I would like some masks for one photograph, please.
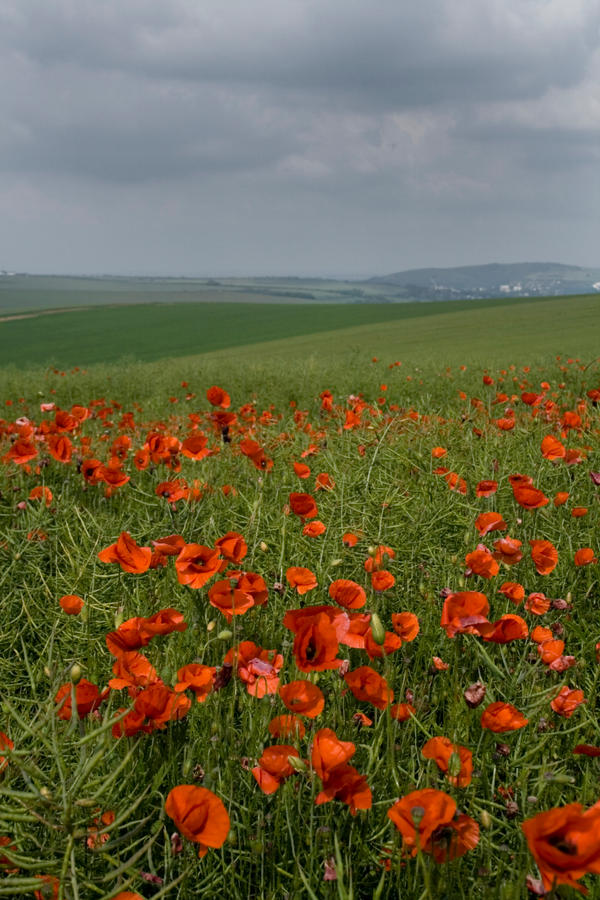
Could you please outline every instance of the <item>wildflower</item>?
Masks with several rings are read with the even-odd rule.
[[[496,733],[502,733],[519,729],[527,725],[529,720],[524,717],[515,707],[508,703],[499,701],[491,704],[484,710],[481,719],[481,727]]]
[[[220,799],[208,789],[192,785],[179,785],[169,792],[165,805],[165,810],[183,836],[189,840],[199,844],[199,857],[204,856],[209,847],[218,848],[223,845],[230,829],[230,820],[226,808]]]
[[[128,532],[122,532],[116,542],[98,553],[98,558],[104,563],[118,563],[125,572],[136,574],[141,574],[147,571],[150,565],[152,550],[148,547],[140,547]]]
[[[583,808],[578,802],[551,809],[523,822],[521,826],[529,847],[541,874],[544,888],[548,892],[552,891],[557,885],[566,884],[583,893],[587,892],[577,882],[586,873],[600,874],[600,808],[597,803],[584,812]]]
[[[59,603],[64,612],[69,615],[78,615],[84,607],[84,601],[76,595],[65,595],[60,598]]]

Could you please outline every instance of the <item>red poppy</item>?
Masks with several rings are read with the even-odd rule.
[[[543,457],[551,461],[557,460],[565,457],[566,451],[565,446],[556,438],[549,434],[548,436],[544,437],[541,443],[541,450]]]
[[[512,538],[508,535],[495,541],[493,545],[495,550],[494,557],[499,561],[508,565],[512,565],[518,563],[523,558],[523,554],[521,550],[522,542],[516,538]]]
[[[289,505],[293,513],[302,519],[309,519],[318,517],[318,508],[313,496],[306,493],[296,493],[292,492],[289,496]]]
[[[504,582],[498,591],[503,594],[516,605],[519,605],[523,600],[525,596],[525,590],[523,586],[518,583],[512,582]]]
[[[582,548],[577,550],[574,556],[574,562],[575,566],[579,567],[591,564],[596,564],[598,561],[594,554],[593,548]]]
[[[82,678],[75,687],[75,697],[78,718],[83,718],[99,707],[109,694],[109,689],[101,692],[96,685]],[[60,707],[56,710],[58,717],[64,720],[69,720],[72,716],[72,691],[73,685],[69,682],[60,687],[54,698],[55,703]]]
[[[479,629],[484,641],[505,644],[518,639],[524,639],[529,635],[527,623],[521,617],[512,614],[508,614],[503,616],[498,620],[488,625],[481,625]]]
[[[486,579],[494,577],[499,572],[499,565],[490,552],[485,549],[478,549],[466,555],[465,560],[466,566],[474,573]]]
[[[84,607],[84,601],[76,595],[65,595],[60,598],[59,603],[64,612],[69,615],[78,615]]]
[[[206,546],[192,543],[184,545],[175,562],[175,566],[179,583],[183,584],[195,589],[200,589],[219,571],[220,567],[219,551]]]
[[[553,503],[555,507],[562,506],[566,502],[569,497],[569,492],[557,492],[554,498]]]
[[[440,625],[446,630],[447,637],[453,638],[457,633],[477,633],[476,626],[488,622],[487,617],[489,610],[489,604],[485,595],[481,593],[472,591],[452,593],[445,598]]]
[[[5,733],[0,731],[0,750],[7,750],[12,751],[14,748],[14,743]],[[5,769],[8,764],[8,761],[6,757],[0,756],[0,773]]]
[[[491,480],[481,480],[477,485],[475,491],[477,497],[488,497],[496,493],[498,485],[497,481]]]
[[[414,791],[400,799],[388,810],[387,815],[402,835],[404,844],[410,851],[412,856],[416,856],[418,851],[429,852],[431,839],[435,831],[442,826],[448,825],[452,820],[457,810],[456,803],[453,798],[443,792],[429,788]]]
[[[306,733],[306,729],[303,722],[296,715],[285,715],[278,716],[271,720],[268,727],[269,733],[276,738],[287,737],[295,737],[302,739]]]
[[[207,399],[212,406],[219,407],[223,409],[228,409],[231,404],[231,399],[228,393],[223,389],[217,386],[212,386],[207,390],[206,395]]]
[[[502,733],[517,730],[527,725],[529,720],[524,717],[515,707],[508,703],[499,701],[489,704],[481,715],[481,727],[496,733]]]
[[[136,574],[141,574],[147,571],[151,563],[152,552],[149,547],[140,547],[128,532],[122,532],[116,542],[98,553],[98,558],[104,563],[118,563],[125,572]]]
[[[306,680],[297,680],[279,687],[279,694],[285,706],[293,713],[300,715],[304,715],[310,718],[314,718],[320,714],[324,707],[324,695],[318,686]]]
[[[525,605],[525,609],[535,615],[543,615],[550,609],[550,601],[543,592],[534,592],[529,595]]]
[[[254,606],[254,599],[252,595],[234,586],[230,580],[226,578],[215,582],[208,591],[208,598],[210,605],[222,612],[229,624],[232,620],[233,616],[238,616],[245,613]]]
[[[390,706],[390,716],[397,721],[402,722],[408,721],[416,713],[416,709],[412,704],[406,703],[398,703]]]
[[[355,533],[351,532],[346,532],[342,537],[342,541],[346,547],[354,547],[358,542],[358,537]]]
[[[566,884],[583,893],[587,893],[586,889],[577,883],[580,878],[587,873],[600,874],[600,808],[597,803],[585,812],[580,804],[573,803],[563,807],[551,809],[523,822],[521,827],[540,872],[545,890],[550,893],[557,885]]]
[[[346,609],[358,609],[364,607],[366,600],[366,594],[363,588],[354,581],[346,579],[339,579],[331,583],[328,592],[330,597],[341,606]]]
[[[482,538],[491,531],[506,530],[507,525],[501,514],[494,512],[484,512],[479,515],[475,522],[475,527]]]
[[[467,748],[451,742],[449,738],[443,737],[437,737],[428,740],[422,749],[422,755],[427,759],[433,759],[440,770],[448,776],[448,782],[457,787],[466,787],[471,783],[472,773],[472,752]]]
[[[220,799],[208,789],[193,785],[179,785],[170,791],[165,804],[165,811],[174,822],[177,829],[187,839],[199,844],[199,857],[205,856],[208,848],[220,848],[224,843],[230,830],[230,820],[226,808]]]
[[[586,702],[583,691],[578,689],[572,689],[567,686],[563,686],[557,695],[552,701],[550,705],[554,712],[565,718],[570,718],[579,705]]]
[[[135,698],[139,692],[139,688],[149,686],[160,681],[156,670],[144,655],[133,650],[121,653],[114,662],[112,670],[116,677],[108,681],[110,687],[114,690],[120,690],[127,687],[131,697]]]
[[[290,745],[274,745],[265,749],[256,766],[251,771],[261,790],[268,795],[274,793],[285,779],[294,774],[295,770],[288,758],[297,756],[296,748]]]
[[[348,672],[344,675],[344,680],[357,700],[371,703],[377,708],[383,710],[393,701],[393,691],[389,687],[387,681],[369,666],[362,666],[352,671]]]
[[[558,562],[558,552],[552,543],[547,540],[530,540],[529,543],[531,547],[531,556],[538,574],[546,575],[553,571]]]
[[[315,574],[309,569],[302,567],[289,567],[286,572],[286,578],[291,587],[296,589],[299,595],[303,595],[316,587],[318,583]]]
[[[326,525],[322,521],[318,520],[314,520],[313,522],[308,522],[303,526],[302,533],[304,536],[313,537],[317,537],[326,532]]]
[[[174,692],[181,692],[189,689],[193,691],[198,702],[204,702],[213,689],[216,670],[217,668],[196,663],[191,663],[178,670],[177,675],[178,682],[174,686]]]
[[[323,780],[323,788],[315,799],[315,804],[319,805],[337,798],[349,806],[351,815],[355,816],[358,809],[370,809],[372,805],[372,793],[367,783],[365,776],[360,774],[352,765],[340,765],[331,771]]]
[[[230,531],[215,541],[215,547],[219,552],[222,557],[232,562],[238,563],[242,561],[247,554],[248,548],[247,544],[243,536],[236,531]]]
[[[30,491],[28,499],[31,500],[39,500],[44,502],[47,509],[51,505],[53,498],[52,491],[46,486],[37,486]]]
[[[277,693],[279,685],[279,671],[283,665],[283,656],[275,650],[269,650],[262,648],[251,641],[244,641],[228,651],[224,659],[224,665],[235,665],[238,676],[246,685],[247,692],[252,696],[259,698]]]
[[[405,642],[412,642],[417,636],[420,629],[419,619],[414,613],[408,612],[393,613],[391,617],[392,625],[397,635]]]
[[[334,731],[328,728],[323,728],[316,733],[311,748],[311,766],[323,781],[332,770],[346,763],[354,754],[356,750],[355,744],[351,742],[341,741],[337,736]]]
[[[513,486],[513,494],[514,498],[519,505],[526,509],[532,510],[545,506],[549,503],[549,499],[544,495],[542,491],[528,484],[529,485],[521,485]]]
[[[299,478],[304,479],[308,478],[311,474],[311,470],[309,466],[303,463],[293,462],[293,468],[295,473]]]

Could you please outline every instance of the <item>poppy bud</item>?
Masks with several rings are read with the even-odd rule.
[[[268,546],[265,541],[261,541],[259,545],[260,548],[262,552],[267,552],[268,548]]]
[[[449,758],[448,763],[448,774],[451,776],[456,778],[460,774],[461,766],[461,762],[459,754],[453,751]]]
[[[213,620],[209,621],[206,628],[207,632],[212,632],[216,626],[217,622],[214,618]]]
[[[372,613],[370,622],[372,635],[374,642],[381,646],[385,640],[385,629],[377,613]]]
[[[426,589],[423,581],[420,581],[418,585],[418,590],[422,597],[423,595],[424,597]]]
[[[115,615],[115,629],[118,629],[123,622],[124,620],[123,612],[123,608],[119,608],[119,609]]]
[[[375,555],[377,547],[371,545],[367,548],[367,552],[369,556],[373,557]]]
[[[233,632],[227,629],[225,629],[220,631],[217,635],[218,640],[228,641],[233,637]]]
[[[298,757],[293,756],[289,755],[288,758],[288,762],[296,772],[302,773],[306,773],[308,770],[306,763]]]
[[[572,595],[571,591],[568,591],[566,595],[566,600],[567,604],[571,605],[572,601]]]
[[[485,829],[490,829],[492,822],[489,812],[486,810],[482,810],[480,814],[479,819],[481,826]]]
[[[450,560],[452,564],[456,564],[458,557],[456,554],[452,554],[454,555],[451,555]]]
[[[51,678],[52,674],[50,669],[49,666],[45,665],[43,671],[47,678]]]
[[[461,589],[464,588],[465,584],[465,580],[463,576],[461,574],[458,578],[458,582],[459,586]]]
[[[340,559],[335,559],[331,561],[330,566],[335,567],[336,567],[342,564],[344,560]]]
[[[81,668],[79,664],[75,663],[71,668],[70,673],[70,679],[73,685],[77,685],[80,681],[82,676],[82,672]]]
[[[52,794],[50,790],[46,787],[42,787],[40,790],[40,795],[44,800],[49,801],[52,799]]]

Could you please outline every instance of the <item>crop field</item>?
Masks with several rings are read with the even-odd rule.
[[[483,362],[503,359],[554,355],[563,352],[592,358],[598,351],[599,295],[527,300],[516,298],[480,301],[453,301],[429,303],[292,304],[262,303],[173,303],[99,306],[0,320],[0,359],[4,365],[23,367],[53,364],[60,368],[134,359],[147,361],[202,354],[241,355],[259,360],[274,355],[318,358],[375,352],[413,360],[432,357],[443,362],[477,359]]]
[[[84,368],[86,343],[57,370],[16,366],[0,372],[0,571],[3,623],[0,633],[0,896],[47,898],[216,898],[476,898],[573,897],[585,887],[600,898],[600,726],[596,709],[599,672],[600,370],[591,322],[599,300],[576,298],[556,329],[557,300],[431,314],[281,340],[258,341],[249,319],[227,349],[215,335],[200,357]],[[121,342],[123,326],[110,310],[113,340]],[[494,355],[485,358],[489,333],[495,333]],[[54,327],[60,315],[35,320]]]

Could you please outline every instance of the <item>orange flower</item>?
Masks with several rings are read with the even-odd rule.
[[[391,589],[395,583],[395,577],[389,571],[381,569],[383,570],[373,571],[370,576],[372,588],[377,592],[382,592]]]
[[[413,791],[400,799],[388,810],[387,815],[402,835],[404,844],[410,851],[412,856],[416,856],[419,849],[427,853],[431,849],[430,842],[434,833],[438,828],[448,825],[452,820],[457,810],[456,803],[451,797],[443,792],[429,788]]]
[[[122,532],[116,542],[98,553],[98,558],[104,563],[118,563],[123,571],[135,574],[141,574],[147,571],[151,563],[152,552],[149,547],[140,547],[128,532]]]
[[[160,681],[155,669],[144,655],[134,650],[122,653],[116,659],[112,670],[116,677],[109,681],[109,686],[115,691],[127,687],[131,697],[135,698],[139,692],[138,688],[149,686]]]
[[[308,478],[311,474],[311,470],[309,466],[303,463],[293,462],[293,468],[295,473],[299,478],[304,479]]]
[[[440,770],[447,775],[450,783],[457,787],[466,787],[471,783],[472,773],[472,752],[466,748],[451,742],[449,738],[443,737],[437,737],[428,740],[422,749],[422,755],[427,759],[433,759]],[[453,767],[450,773],[450,766]]]
[[[498,485],[497,481],[491,480],[481,480],[477,485],[475,491],[477,497],[488,497],[496,493]]]
[[[277,745],[266,748],[258,761],[258,765],[251,770],[252,774],[263,793],[268,795],[274,793],[285,779],[294,774],[294,768],[288,758],[297,756],[296,748],[290,745]]]
[[[364,589],[354,581],[346,579],[338,579],[329,586],[329,596],[337,603],[345,609],[358,609],[363,607],[366,602],[366,595]]]
[[[315,804],[319,805],[337,799],[349,806],[351,815],[355,816],[358,809],[370,809],[372,805],[372,793],[367,783],[365,776],[360,774],[352,765],[340,765],[330,772],[323,781],[323,789],[315,799]]]
[[[312,537],[316,537],[322,535],[326,530],[326,526],[322,521],[318,520],[314,520],[313,522],[308,522],[303,526],[302,533],[305,536]]]
[[[555,507],[562,506],[567,500],[569,496],[569,492],[557,492],[554,498],[553,503]]]
[[[230,649],[225,656],[223,665],[236,665],[238,677],[245,683],[247,692],[252,696],[259,698],[277,693],[279,685],[279,671],[283,665],[283,656],[275,650],[268,650],[260,647],[251,641],[244,641]]]
[[[504,582],[498,591],[503,594],[516,605],[518,605],[523,601],[525,594],[525,590],[523,586],[518,583],[512,582]]]
[[[440,624],[446,631],[448,637],[452,638],[458,633],[478,633],[474,626],[486,623],[489,610],[489,604],[485,595],[478,592],[466,591],[451,594],[445,599]]]
[[[314,718],[322,712],[325,702],[323,694],[319,687],[306,680],[296,680],[280,687],[278,692],[286,708],[293,713],[306,716],[310,718]]]
[[[484,512],[479,515],[475,522],[475,527],[482,538],[491,531],[506,530],[507,525],[503,518],[499,513],[493,512]]]
[[[332,491],[335,487],[335,483],[327,472],[322,472],[317,475],[315,481],[315,491],[320,490],[325,490]]]
[[[344,764],[354,755],[356,748],[354,743],[342,741],[338,738],[334,731],[328,728],[323,728],[316,733],[311,748],[311,764],[316,773],[323,780],[334,769]]]
[[[518,485],[513,487],[513,492],[514,498],[519,505],[526,509],[533,510],[545,506],[549,503],[549,499],[543,494],[541,490],[537,489],[531,485]]]
[[[47,486],[38,486],[33,488],[30,492],[28,499],[33,500],[43,500],[46,507],[50,507],[53,499],[52,491]]]
[[[538,653],[543,663],[548,665],[561,657],[565,647],[563,640],[555,640],[550,638],[541,641],[538,645]]]
[[[524,717],[515,707],[510,704],[499,701],[489,704],[482,714],[481,721],[481,727],[489,730],[495,733],[502,733],[517,730],[527,725],[529,720]]]
[[[242,535],[234,531],[229,531],[223,536],[215,541],[215,549],[217,549],[222,557],[232,562],[238,563],[242,561],[247,554],[248,548],[247,544]]]
[[[593,548],[582,548],[577,550],[574,556],[574,564],[578,567],[597,563],[598,561],[594,554]]]
[[[59,599],[59,604],[67,615],[78,615],[84,607],[84,601],[76,595],[65,595]]]
[[[549,810],[523,822],[521,827],[540,872],[545,890],[550,893],[557,885],[566,884],[583,893],[588,892],[576,882],[586,873],[600,874],[600,808],[597,803],[585,812],[580,804],[573,803],[566,806]]]
[[[437,447],[432,448],[431,452],[431,456],[436,459],[444,457],[447,453],[447,449],[438,445]]]
[[[231,404],[231,399],[228,393],[223,389],[217,386],[212,386],[207,390],[206,395],[207,399],[212,406],[218,407],[224,409],[228,409]]]
[[[571,517],[578,518],[586,516],[589,510],[585,507],[574,507],[571,512]]]
[[[318,517],[318,508],[313,496],[306,493],[298,493],[292,492],[289,496],[289,502],[290,508],[294,514],[298,516],[302,519],[309,519]]]
[[[302,739],[306,732],[305,726],[301,720],[294,715],[288,715],[284,714],[271,720],[268,727],[269,733],[276,738],[287,737],[295,737]]]
[[[565,718],[570,718],[578,706],[586,702],[583,691],[578,689],[571,689],[567,686],[563,686],[550,705],[554,712]]]
[[[96,685],[82,678],[75,688],[75,697],[78,718],[83,718],[99,707],[109,694],[108,688],[101,693]],[[64,720],[69,720],[72,716],[72,689],[73,685],[69,682],[60,687],[54,699],[55,703],[59,705],[57,712],[58,717]]]
[[[354,547],[358,542],[358,537],[355,533],[351,532],[346,532],[342,537],[342,541],[346,547]]]
[[[536,615],[542,615],[546,613],[550,607],[550,601],[543,592],[534,592],[529,595],[525,605],[526,610]]]
[[[566,451],[565,446],[556,438],[550,435],[544,437],[541,443],[541,450],[543,457],[551,461],[557,460],[565,457]]]
[[[402,722],[408,721],[412,715],[415,715],[416,711],[415,707],[408,703],[398,703],[390,706],[390,716],[397,721]]]
[[[245,613],[254,606],[254,598],[248,593],[233,586],[230,580],[226,578],[215,582],[208,591],[208,597],[210,605],[222,612],[228,623],[231,623],[233,616],[238,616]]]
[[[12,751],[14,748],[14,743],[5,733],[0,731],[0,750],[7,750]],[[8,764],[8,761],[6,757],[0,756],[0,773],[4,770]]]
[[[466,555],[465,560],[466,566],[473,572],[483,578],[489,579],[495,576],[499,570],[499,565],[490,552],[486,549],[478,549]]]
[[[299,595],[303,595],[316,587],[318,583],[315,575],[310,569],[302,567],[289,567],[286,572],[286,578],[291,587],[296,589]]]
[[[209,847],[220,848],[226,840],[230,827],[230,820],[226,808],[220,799],[208,789],[193,785],[179,785],[170,791],[165,804],[165,811],[174,822],[178,831],[189,840],[199,844],[199,857],[204,856]]]
[[[478,626],[484,641],[504,644],[519,639],[525,639],[528,635],[528,627],[525,621],[521,617],[512,614],[508,614],[503,616],[495,622],[488,625]]]
[[[410,642],[414,640],[419,633],[420,627],[418,617],[413,613],[407,612],[392,614],[391,619],[394,630],[404,642]]]
[[[192,543],[184,545],[175,562],[175,566],[179,583],[195,589],[201,589],[220,569],[219,551],[206,546]]]
[[[552,543],[547,540],[530,540],[529,543],[531,547],[531,556],[538,574],[546,575],[553,571],[558,562],[558,552]]]
[[[498,560],[508,565],[512,565],[518,563],[523,558],[523,554],[521,550],[522,542],[515,538],[508,536],[496,540],[493,545],[495,550],[494,557]]]
[[[187,697],[177,693],[160,681],[143,688],[134,701],[134,711],[145,719],[149,719],[148,723],[141,726],[144,731],[151,732],[156,729],[164,729],[169,721],[176,721],[184,718],[191,706],[191,702]]]
[[[393,692],[389,687],[386,680],[369,666],[362,666],[345,674],[344,679],[356,700],[369,702],[377,708],[383,710],[393,701]]]
[[[198,702],[204,702],[213,689],[216,670],[215,667],[194,663],[190,663],[178,670],[177,675],[178,681],[174,686],[174,691],[178,693],[188,689],[192,690],[195,695]]]

